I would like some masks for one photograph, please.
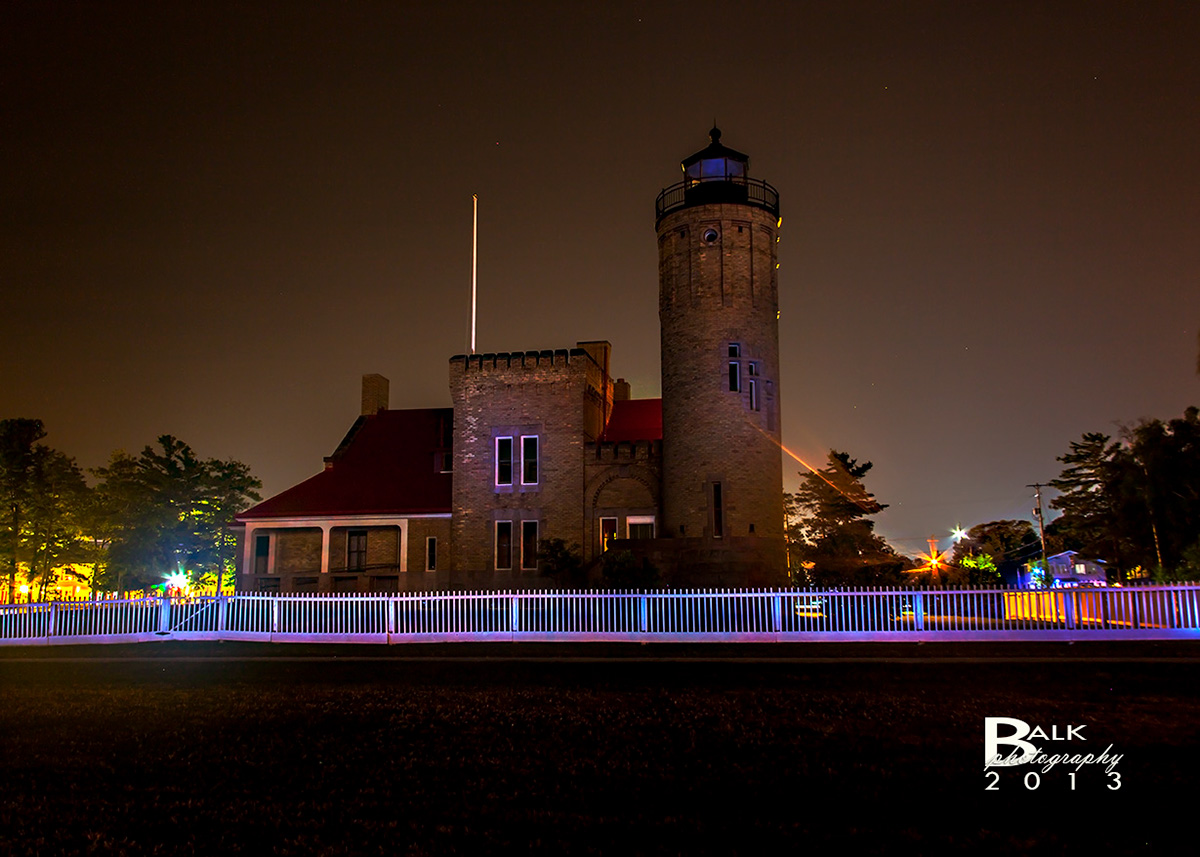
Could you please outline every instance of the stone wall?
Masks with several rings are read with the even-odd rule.
[[[585,348],[460,356],[450,360],[450,390],[455,412],[452,521],[450,534],[454,543],[454,584],[466,587],[508,584],[538,573],[520,570],[520,537],[523,521],[538,521],[538,539],[561,538],[568,542],[584,543],[584,446],[600,432],[613,398],[606,367],[596,360],[596,354],[607,364],[607,343],[587,343]],[[496,522],[512,521],[512,572],[495,569]],[[498,437],[513,437],[513,484],[496,485],[496,441]],[[538,437],[538,471],[536,484],[523,484],[520,462],[522,436]]]

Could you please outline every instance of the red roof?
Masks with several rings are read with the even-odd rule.
[[[601,438],[602,442],[614,442],[662,439],[662,399],[630,399],[614,401],[611,415]]]
[[[452,474],[441,472],[441,453],[449,454],[449,440],[453,409],[414,409],[410,410],[388,410],[359,418],[329,461],[333,464],[320,473],[238,515],[240,521],[269,518],[450,513]]]

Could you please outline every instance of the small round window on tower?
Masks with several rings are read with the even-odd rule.
[[[702,235],[703,241],[708,244],[714,243],[719,239],[719,234],[717,230],[713,228],[706,228]]]

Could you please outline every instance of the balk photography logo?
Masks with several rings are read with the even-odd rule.
[[[1071,789],[1104,786],[1109,790],[1119,790],[1122,785],[1121,775],[1117,768],[1123,757],[1110,742],[1100,751],[1098,742],[1090,742],[1086,724],[1052,724],[1048,726],[1036,725],[1014,717],[986,717],[984,721],[984,735],[986,791],[1001,791],[1002,783],[1010,781],[1032,791],[1040,787],[1044,781]]]

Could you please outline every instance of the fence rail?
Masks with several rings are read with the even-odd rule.
[[[374,595],[285,595],[273,594],[60,602],[0,606],[0,645],[38,645],[186,640],[390,643],[472,641],[575,641],[702,642],[1200,639],[1200,585],[1167,585],[1042,591],[993,589],[737,590],[439,592]]]

